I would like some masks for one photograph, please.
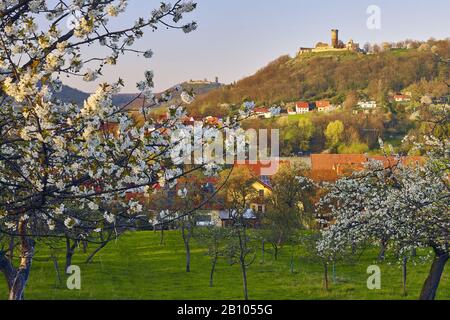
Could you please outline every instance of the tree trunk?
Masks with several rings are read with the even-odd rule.
[[[294,272],[294,254],[291,255],[290,266],[290,271],[292,275]]]
[[[380,248],[380,252],[378,257],[378,261],[381,262],[385,260],[385,255],[387,247],[387,242],[383,241],[382,242]]]
[[[262,263],[266,262],[265,261],[265,241],[263,238],[262,243]]]
[[[421,300],[433,300],[435,299],[440,280],[446,264],[449,258],[449,253],[437,253],[434,259],[428,276],[423,286],[420,297]]]
[[[247,272],[246,268],[245,261],[243,263],[241,260],[241,265],[243,280],[244,298],[246,301],[249,300],[248,295],[248,291],[247,276]]]
[[[185,247],[186,255],[186,272],[189,273],[190,273],[191,269],[190,267],[191,257],[190,245],[191,231],[190,222],[186,228],[183,224],[182,229],[182,235]]]
[[[15,272],[12,283],[9,287],[9,300],[24,300],[24,292],[28,281],[32,263],[33,255],[34,257],[35,242],[31,239],[26,236],[26,221],[20,221],[18,230],[21,236],[20,237],[21,244],[20,251],[20,262],[19,266]]]
[[[240,248],[239,257],[239,262],[241,267],[243,284],[244,296],[244,298],[247,302],[248,298],[248,293],[247,272],[246,256],[247,250],[247,245],[246,228],[244,223],[243,227],[244,225],[242,232],[238,232],[239,244],[239,250]]]
[[[328,263],[326,262],[324,262],[324,287],[327,292],[329,290],[329,286],[328,271]]]
[[[58,260],[56,255],[52,253],[51,256],[51,258],[53,262],[56,274],[57,274],[58,282],[61,287],[62,283],[62,279],[59,268]]]
[[[210,275],[210,286],[212,289],[213,285],[213,279],[216,266],[218,258],[216,255],[212,261],[212,265]]]
[[[87,252],[88,247],[88,243],[87,241],[83,241],[82,243],[83,249],[83,253],[86,254]]]
[[[162,225],[161,230],[160,244],[161,246],[164,245],[164,225]]]
[[[275,243],[273,246],[274,250],[274,258],[276,262],[278,259],[278,247]]]
[[[407,296],[407,257],[403,257],[402,264],[402,271],[403,279],[402,277],[403,291],[403,296]]]
[[[15,240],[13,236],[10,237],[9,246],[9,257],[10,261],[13,261],[14,259]]]
[[[66,275],[67,273],[68,268],[72,265],[72,259],[77,246],[78,246],[79,242],[80,241],[75,240],[74,244],[72,246],[69,238],[66,238],[66,256],[65,267],[64,271]]]
[[[64,270],[65,274],[68,274],[68,271],[67,271],[72,264],[72,261],[73,253],[69,251],[66,252],[65,268]]]
[[[190,267],[191,255],[189,241],[187,241],[185,242],[186,254],[186,272],[189,273],[190,273],[191,269]]]
[[[101,251],[107,245],[109,241],[106,241],[103,243],[92,252],[86,260],[85,264],[90,264],[93,260],[93,259],[97,253]]]
[[[333,262],[332,267],[332,274],[333,284],[336,284],[337,282],[336,267],[335,262]]]
[[[16,271],[10,260],[6,255],[6,252],[2,251],[0,251],[0,271],[4,274],[8,289],[11,290],[13,284],[14,278]]]

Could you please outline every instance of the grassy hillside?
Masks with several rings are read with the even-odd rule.
[[[26,299],[242,299],[241,277],[238,267],[228,265],[225,260],[219,261],[214,288],[209,288],[209,258],[205,255],[206,251],[194,242],[192,253],[192,272],[188,275],[184,270],[184,253],[181,235],[177,232],[167,232],[164,246],[160,245],[159,234],[151,232],[129,233],[117,241],[112,243],[97,256],[93,264],[87,265],[83,263],[87,255],[79,252],[75,255],[73,263],[81,267],[81,291],[70,291],[63,285],[58,283],[54,267],[49,257],[49,253],[42,243],[38,245],[36,258],[33,264],[30,281],[26,294]],[[409,294],[406,298],[402,296],[402,274],[399,264],[385,263],[379,264],[381,271],[382,290],[371,291],[366,288],[367,275],[366,270],[368,266],[376,264],[377,251],[366,251],[361,257],[357,257],[351,262],[336,264],[336,284],[331,283],[331,289],[328,293],[322,289],[322,265],[308,258],[304,248],[295,251],[294,273],[290,272],[291,247],[285,247],[281,252],[279,260],[275,261],[267,251],[264,263],[260,253],[248,272],[250,299],[417,299],[422,283],[426,277],[430,263],[409,265],[408,288]],[[441,284],[438,299],[450,299],[450,269],[447,265]],[[5,299],[8,294],[3,279],[0,283],[0,299]],[[62,242],[58,260],[63,266],[64,246]]]
[[[269,105],[300,100],[315,100],[324,98],[331,99],[335,102],[343,102],[347,94],[356,91],[373,99],[383,102],[389,93],[395,93],[423,81],[434,81],[441,91],[447,89],[446,81],[450,78],[448,66],[440,62],[436,54],[445,59],[450,57],[450,41],[435,41],[430,44],[435,50],[401,49],[395,49],[378,54],[368,55],[349,52],[328,52],[303,54],[295,57],[283,56],[274,61],[251,76],[243,79],[234,84],[213,91],[197,100],[191,109],[212,113],[217,112],[217,106],[224,104],[239,104],[246,99],[254,100],[259,104]]]

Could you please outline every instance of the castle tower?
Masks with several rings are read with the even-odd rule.
[[[332,29],[331,31],[332,35],[331,46],[334,48],[338,48],[339,44],[339,31],[336,29]]]

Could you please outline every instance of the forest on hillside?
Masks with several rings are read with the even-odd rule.
[[[194,104],[189,107],[190,114],[197,115],[212,115],[221,116],[228,113],[232,105],[240,104],[245,100],[253,100],[259,105],[267,106],[301,100],[313,101],[320,99],[330,99],[335,103],[343,103],[348,95],[356,93],[361,96],[376,100],[381,104],[385,103],[389,95],[408,90],[414,93],[416,99],[420,99],[420,95],[427,94],[437,97],[448,94],[449,63],[442,63],[442,59],[448,61],[450,54],[450,40],[430,40],[421,44],[418,48],[406,49],[392,49],[373,54],[366,54],[347,52],[329,52],[298,55],[294,58],[283,56],[272,62],[251,76],[203,95],[199,95]]]

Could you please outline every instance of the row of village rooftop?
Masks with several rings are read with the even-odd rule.
[[[311,102],[301,101],[288,103],[283,107],[271,107],[259,106],[254,108],[252,117],[255,118],[268,119],[279,116],[292,115],[303,115],[313,112],[328,113],[342,108],[342,105],[335,105],[329,100],[318,100],[320,101]],[[196,122],[202,122],[211,125],[219,125],[222,123],[223,119],[211,116],[203,117],[198,117],[186,116],[183,122],[187,125],[192,125]],[[425,106],[434,105],[444,105],[449,106],[450,100],[450,96],[435,98],[426,95],[421,98],[420,103]],[[366,113],[371,113],[379,107],[379,104],[373,100],[360,100],[357,104],[358,109],[354,109],[353,113],[359,113],[359,109],[364,111]],[[390,97],[391,102],[399,104],[406,104],[412,101],[412,96],[410,92],[403,94],[397,94]],[[158,116],[158,121],[164,121],[171,117],[166,113]]]
[[[284,158],[277,160],[277,171],[284,166],[302,165],[305,169],[304,175],[318,184],[327,183],[333,183],[342,178],[347,177],[353,173],[364,169],[369,161],[376,161],[380,163],[386,168],[396,168],[399,164],[407,166],[423,165],[426,159],[419,156],[409,156],[401,158],[390,156],[371,156],[360,154],[313,154],[308,157]],[[232,225],[234,220],[234,210],[226,206],[223,197],[216,194],[221,183],[217,177],[206,177],[202,178],[181,178],[173,190],[166,190],[168,197],[167,208],[170,212],[171,195],[175,198],[178,191],[186,187],[186,182],[202,185],[202,199],[197,199],[197,203],[192,203],[193,207],[198,207],[195,213],[196,225],[201,226],[209,226],[226,227]],[[274,163],[263,163],[259,161],[255,163],[246,162],[233,165],[235,169],[241,168],[248,171],[252,179],[251,187],[258,196],[253,198],[243,216],[250,226],[258,226],[260,219],[265,212],[268,200],[273,193],[272,182],[273,176],[266,176],[265,169],[273,167]],[[138,193],[127,193],[127,200],[146,201],[146,194]],[[166,189],[158,185],[153,189],[162,191]],[[202,200],[209,199],[205,204]],[[150,207],[150,211],[157,212]]]
[[[331,112],[342,107],[339,105],[332,104],[330,100],[318,100],[320,101],[310,102],[301,101],[287,104],[287,106],[284,112],[289,115],[293,115],[306,114],[312,112],[316,110],[319,112]],[[271,118],[275,115],[273,111],[269,108],[263,106],[254,109],[255,116],[262,118]],[[373,100],[362,100],[357,103],[358,107],[365,110],[372,110],[377,108],[378,106],[377,102]],[[392,97],[392,101],[398,103],[406,103],[411,101],[411,96],[406,94],[399,94]],[[279,111],[283,114],[283,110]]]

